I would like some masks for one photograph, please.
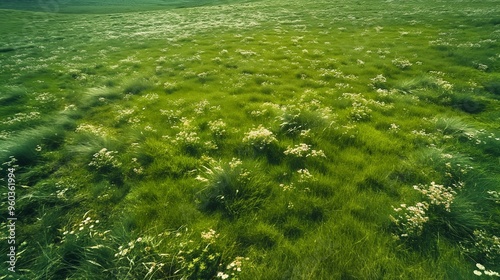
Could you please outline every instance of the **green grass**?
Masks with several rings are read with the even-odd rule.
[[[197,7],[222,5],[248,1],[241,0],[237,1],[233,0],[204,0],[200,1],[186,0],[157,0],[139,1],[129,0],[116,2],[111,0],[99,1],[78,0],[76,1],[38,1],[32,0],[16,1],[7,0],[0,2],[0,9],[10,9],[31,11],[53,13],[61,13],[78,14],[82,13],[93,14],[106,14],[144,11],[170,9]]]
[[[18,253],[15,274],[7,271],[7,222],[1,222],[2,279],[365,279],[475,279],[474,273],[499,272],[500,245],[498,241],[500,164],[498,17],[498,0],[464,2],[450,1],[271,1],[170,1],[126,2],[58,1],[57,6],[27,1],[5,1],[1,3],[0,80],[5,81],[0,90],[0,178],[7,183],[9,168],[16,168],[16,249]],[[0,205],[6,218],[8,202],[5,190]]]

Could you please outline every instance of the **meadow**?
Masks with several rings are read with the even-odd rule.
[[[0,237],[0,279],[498,279],[500,274],[500,1],[422,0],[395,1],[375,0],[343,1],[268,0],[252,1],[132,1],[101,1],[61,1],[3,2],[0,6],[0,175],[2,182]],[[9,243],[12,230],[8,218],[16,216],[15,244]],[[16,248],[15,272],[8,262],[12,244]],[[15,175],[15,210],[8,194]]]

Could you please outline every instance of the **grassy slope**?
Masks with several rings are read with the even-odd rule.
[[[210,277],[221,271],[237,256],[247,257],[240,278],[247,279],[469,279],[478,261],[498,271],[498,256],[488,257],[479,248],[468,245],[476,228],[495,234],[499,209],[486,191],[498,190],[498,93],[498,26],[494,1],[466,3],[450,8],[450,2],[350,3],[269,1],[253,4],[107,15],[73,15],[2,11],[2,19],[13,27],[3,30],[1,79],[11,81],[2,87],[1,110],[2,118],[2,161],[14,154],[18,159],[20,184],[18,215],[25,221],[18,234],[20,250],[26,249],[17,263],[26,279],[103,278],[135,278],[191,275],[192,279]],[[420,236],[394,241],[393,234],[400,233],[391,221],[392,205],[411,204],[423,199],[411,186],[433,182],[449,186],[465,181],[449,213],[436,206],[427,213],[431,219]],[[244,143],[246,133],[261,124],[274,133],[276,141],[260,149]],[[283,151],[304,142],[327,157],[294,158]],[[95,154],[103,148],[118,152],[107,162],[98,160]],[[221,234],[215,239],[199,237],[211,227]],[[301,176],[298,170],[307,168],[314,177]],[[243,164],[237,167],[232,158],[240,158]],[[405,59],[413,65],[404,68]],[[99,166],[88,166],[94,160]]]

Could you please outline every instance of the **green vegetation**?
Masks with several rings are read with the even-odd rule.
[[[9,201],[6,187],[1,196],[0,248],[2,279],[467,279],[500,277],[500,98],[500,1],[436,1],[344,1],[254,1],[151,1],[140,5],[130,1],[118,8],[105,1],[55,1],[57,8],[41,12],[31,1],[2,1],[0,15],[6,28],[0,29],[0,143],[0,178],[5,188],[12,171],[15,175],[15,248],[16,254],[15,272],[9,271]]]

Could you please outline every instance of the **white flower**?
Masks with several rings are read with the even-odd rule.
[[[484,64],[478,64],[477,68],[482,71],[486,71],[488,68],[488,66]]]
[[[215,242],[215,239],[220,235],[218,234],[217,234],[215,230],[211,229],[208,230],[210,231],[202,232],[201,235],[202,239],[203,239],[211,243]]]
[[[497,272],[490,270],[488,270],[484,272],[485,275],[492,276],[500,277],[500,274]]]
[[[261,125],[260,125],[255,129],[249,131],[243,139],[243,141],[259,148],[259,149],[263,149],[265,146],[278,141],[271,131],[265,128]]]
[[[412,187],[417,190],[424,195],[429,199],[431,204],[436,205],[443,205],[446,211],[451,212],[450,207],[454,199],[456,192],[450,187],[444,187],[443,185],[439,185],[434,182],[430,182],[432,183],[428,186],[422,185],[416,185]]]
[[[201,182],[208,182],[209,180],[208,179],[203,177],[199,175],[194,179],[197,180]]]
[[[226,279],[230,276],[229,275],[222,272],[218,272],[217,275],[217,277],[222,279]]]
[[[482,272],[477,270],[474,270],[473,273],[478,276],[481,276],[482,274]]]
[[[387,81],[385,77],[381,74],[378,75],[374,78],[371,79],[372,83],[375,84],[385,83]]]
[[[401,69],[405,69],[410,67],[412,64],[409,60],[401,58],[397,58],[393,60],[392,59],[392,63],[397,67]]]

